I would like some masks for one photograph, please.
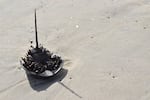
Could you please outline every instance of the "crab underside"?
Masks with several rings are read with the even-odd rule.
[[[33,48],[33,47],[30,49],[28,51],[25,57],[23,58],[22,59],[22,64],[26,71],[36,74],[37,74],[37,75],[42,73],[46,71],[50,71],[50,72],[54,73],[59,69],[60,69],[62,62],[62,61],[61,57],[60,57],[56,55],[55,55],[42,46],[38,48]]]

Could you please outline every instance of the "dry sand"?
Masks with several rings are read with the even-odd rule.
[[[81,100],[150,100],[150,0],[0,0],[0,100]],[[48,49],[62,56],[65,61],[64,68],[65,70],[57,77],[45,80],[37,79],[27,76],[25,72],[21,67],[19,61],[20,57],[24,56],[30,45],[30,40],[34,40],[34,9],[37,8],[38,29],[39,37],[39,42],[43,44]]]

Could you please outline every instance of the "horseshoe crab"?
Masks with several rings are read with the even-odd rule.
[[[31,46],[31,49],[29,49],[26,55],[26,56],[21,58],[21,64],[27,73],[28,74],[39,76],[46,77],[52,76],[58,73],[62,68],[63,61],[60,56],[54,54],[42,46],[39,46],[38,43],[38,38],[37,27],[36,10],[35,11],[35,29],[36,45],[35,47]]]

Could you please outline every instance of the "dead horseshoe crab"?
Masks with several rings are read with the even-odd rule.
[[[21,62],[21,63],[23,67],[27,73],[28,74],[30,74],[38,76],[47,77],[52,76],[58,73],[62,68],[63,61],[60,56],[56,55],[52,53],[48,50],[42,46],[39,46],[38,43],[37,25],[36,14],[36,9],[35,11],[35,33],[36,41],[36,45],[34,48],[32,45],[31,49],[29,49],[25,57],[22,57]]]

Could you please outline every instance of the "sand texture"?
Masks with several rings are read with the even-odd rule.
[[[0,100],[150,100],[150,0],[0,0]],[[26,75],[19,62],[21,57],[25,55],[30,46],[31,39],[35,45],[34,26],[34,9],[37,8],[37,17],[39,41],[44,47],[53,52],[60,55],[64,61],[64,69],[56,76],[46,80],[34,78]]]

